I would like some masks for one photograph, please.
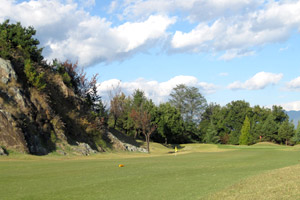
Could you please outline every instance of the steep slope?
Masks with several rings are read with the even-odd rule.
[[[30,86],[19,77],[24,76],[21,70],[15,70],[16,66],[20,67],[23,63],[18,63],[14,66],[11,61],[0,59],[0,145],[6,148],[13,149],[20,152],[25,152],[39,155],[43,155],[57,149],[65,149],[69,144],[74,145],[81,143],[86,143],[95,150],[102,151],[101,146],[97,146],[95,142],[96,138],[89,135],[85,129],[91,124],[83,125],[80,121],[88,118],[81,112],[82,108],[81,99],[76,96],[73,91],[66,86],[60,76],[50,71],[50,69],[42,68],[47,75],[46,78],[46,93]]]

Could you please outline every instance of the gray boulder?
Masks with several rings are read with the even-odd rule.
[[[17,77],[16,74],[12,66],[10,61],[7,61],[1,58],[0,59],[0,78],[1,76],[0,81],[5,84],[6,84],[10,81],[12,80],[10,79],[15,79],[16,81]]]
[[[0,148],[0,156],[7,156],[7,155],[3,148],[1,146]]]

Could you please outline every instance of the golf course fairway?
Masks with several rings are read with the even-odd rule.
[[[42,157],[15,154],[5,157],[0,157],[0,200],[11,200],[20,199],[25,200],[70,199],[74,200],[125,199],[131,200],[138,199],[226,199],[271,199],[283,197],[287,199],[296,199],[300,194],[300,147],[288,147],[266,143],[252,146],[232,146],[195,144],[181,145],[176,154],[170,149],[156,144],[152,144],[151,154],[137,153],[107,153],[92,155],[87,157],[50,155]],[[282,190],[282,185],[287,186]],[[275,192],[275,196],[270,195]]]

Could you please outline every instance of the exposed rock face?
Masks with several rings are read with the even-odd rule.
[[[21,130],[16,127],[14,127],[14,121],[12,118],[11,114],[6,112],[2,110],[0,110],[0,145],[14,149],[20,152],[29,152],[27,146],[23,133],[22,134]]]
[[[16,81],[17,77],[16,74],[10,62],[11,61],[7,61],[0,58],[0,73],[1,77],[0,79],[2,83],[7,84],[11,79],[15,79]]]
[[[1,146],[0,148],[0,156],[6,156],[7,155],[5,151]]]
[[[84,143],[77,143],[78,146],[74,146],[72,147],[73,151],[77,152],[78,154],[87,156],[91,154],[97,153],[97,151],[93,150],[88,144]]]
[[[115,149],[117,149],[127,151],[138,152],[142,152],[147,153],[147,150],[144,148],[138,147],[138,144],[134,141],[130,141],[130,139],[124,136],[121,135],[123,134],[115,130],[109,130],[111,131],[107,131],[106,135],[110,142],[114,148]],[[133,144],[130,144],[131,143]]]
[[[14,150],[20,152],[31,153],[39,155],[46,155],[49,151],[43,141],[43,137],[46,138],[41,128],[40,124],[36,123],[39,111],[31,101],[29,97],[25,95],[24,89],[18,81],[17,79],[18,77],[10,61],[4,60],[0,57],[0,145],[6,148]]]
[[[72,154],[83,155],[88,155],[99,152],[105,151],[99,144],[95,142],[93,134],[89,135],[88,130],[89,123],[87,115],[84,109],[83,99],[75,94],[74,90],[66,86],[61,76],[50,68],[40,68],[47,75],[45,81],[47,85],[46,90],[40,91],[29,83],[24,71],[24,63],[12,59],[13,66],[10,61],[0,58],[0,147],[17,151],[39,155],[44,155],[54,151],[62,155]],[[146,149],[138,147],[137,143],[118,131],[112,130],[106,133],[106,137],[111,146],[118,150],[146,152]],[[0,155],[5,153],[4,149],[0,148]],[[103,130],[99,128],[96,130],[102,133]]]

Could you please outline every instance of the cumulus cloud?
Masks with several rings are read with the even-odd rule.
[[[117,26],[113,26],[112,22],[106,20],[107,19],[96,16],[91,16],[89,13],[78,7],[78,4],[72,1],[63,2],[59,0],[48,1],[44,0],[35,1],[31,0],[27,2],[17,3],[14,1],[4,0],[0,2],[0,21],[9,18],[13,21],[21,21],[23,25],[27,26],[31,25],[34,26],[38,33],[37,37],[41,40],[41,46],[45,47],[44,55],[49,60],[56,58],[63,60],[68,59],[74,61],[78,60],[80,65],[89,66],[101,62],[108,62],[118,60],[122,60],[130,56],[139,51],[143,51],[154,46],[160,41],[167,37],[166,29],[175,22],[175,18],[171,18],[163,15],[154,15],[148,16],[144,21],[127,22]],[[95,1],[90,0],[86,2],[89,6],[94,5]]]
[[[300,89],[300,77],[298,77],[292,80],[286,84],[286,88],[289,90],[295,90],[299,91]]]
[[[197,87],[201,93],[207,94],[214,93],[218,87],[213,84],[204,82],[200,82],[196,77],[192,76],[175,76],[175,77],[165,82],[149,81],[142,78],[136,80],[131,82],[121,82],[120,80],[114,79],[109,80],[99,83],[98,90],[99,94],[105,98],[103,99],[107,99],[110,91],[114,88],[119,86],[126,95],[130,95],[137,89],[144,90],[146,97],[151,99],[156,103],[164,102],[168,100],[169,95],[174,87],[180,84],[184,84],[190,86]]]
[[[289,111],[293,110],[298,111],[300,110],[300,101],[296,101],[292,102],[284,103],[280,104],[283,108],[284,110]]]
[[[291,35],[293,31],[300,28],[300,13],[298,12],[300,9],[300,1],[284,1],[280,2],[270,1],[270,2],[262,5],[260,9],[251,10],[244,13],[235,15],[230,17],[222,17],[218,18],[211,23],[205,22],[201,22],[194,29],[189,32],[180,31],[176,31],[170,43],[172,50],[178,51],[201,52],[224,52],[226,53],[219,58],[224,60],[232,59],[237,57],[253,55],[255,47],[263,46],[267,44],[281,42],[287,40]]]
[[[51,0],[32,0],[22,1],[0,0],[0,22],[8,18],[14,22],[19,20],[25,26],[34,26],[37,31],[37,37],[41,42],[41,46],[45,47],[44,54],[47,59],[58,58],[62,60],[68,59],[72,61],[78,60],[80,65],[89,66],[102,62],[121,61],[139,52],[145,52],[154,47],[163,51],[168,50],[172,52],[212,53],[216,55],[220,55],[220,59],[228,60],[240,57],[254,55],[256,48],[269,44],[287,40],[296,29],[300,30],[300,0],[292,0],[275,1],[271,0],[241,0],[237,1],[227,0],[163,0],[113,0],[107,7],[107,18],[91,15],[87,10],[96,5],[96,0]],[[173,26],[172,29],[167,29],[178,22],[183,23],[189,23],[188,26],[194,26],[191,30],[187,30],[181,26]],[[119,20],[114,16],[119,16]]]
[[[248,80],[244,82],[237,81],[230,84],[228,86],[229,89],[234,90],[244,89],[249,90],[258,90],[263,89],[269,85],[273,85],[276,84],[282,79],[283,75],[284,74],[277,74],[266,72],[260,72],[256,74],[253,77]]]

